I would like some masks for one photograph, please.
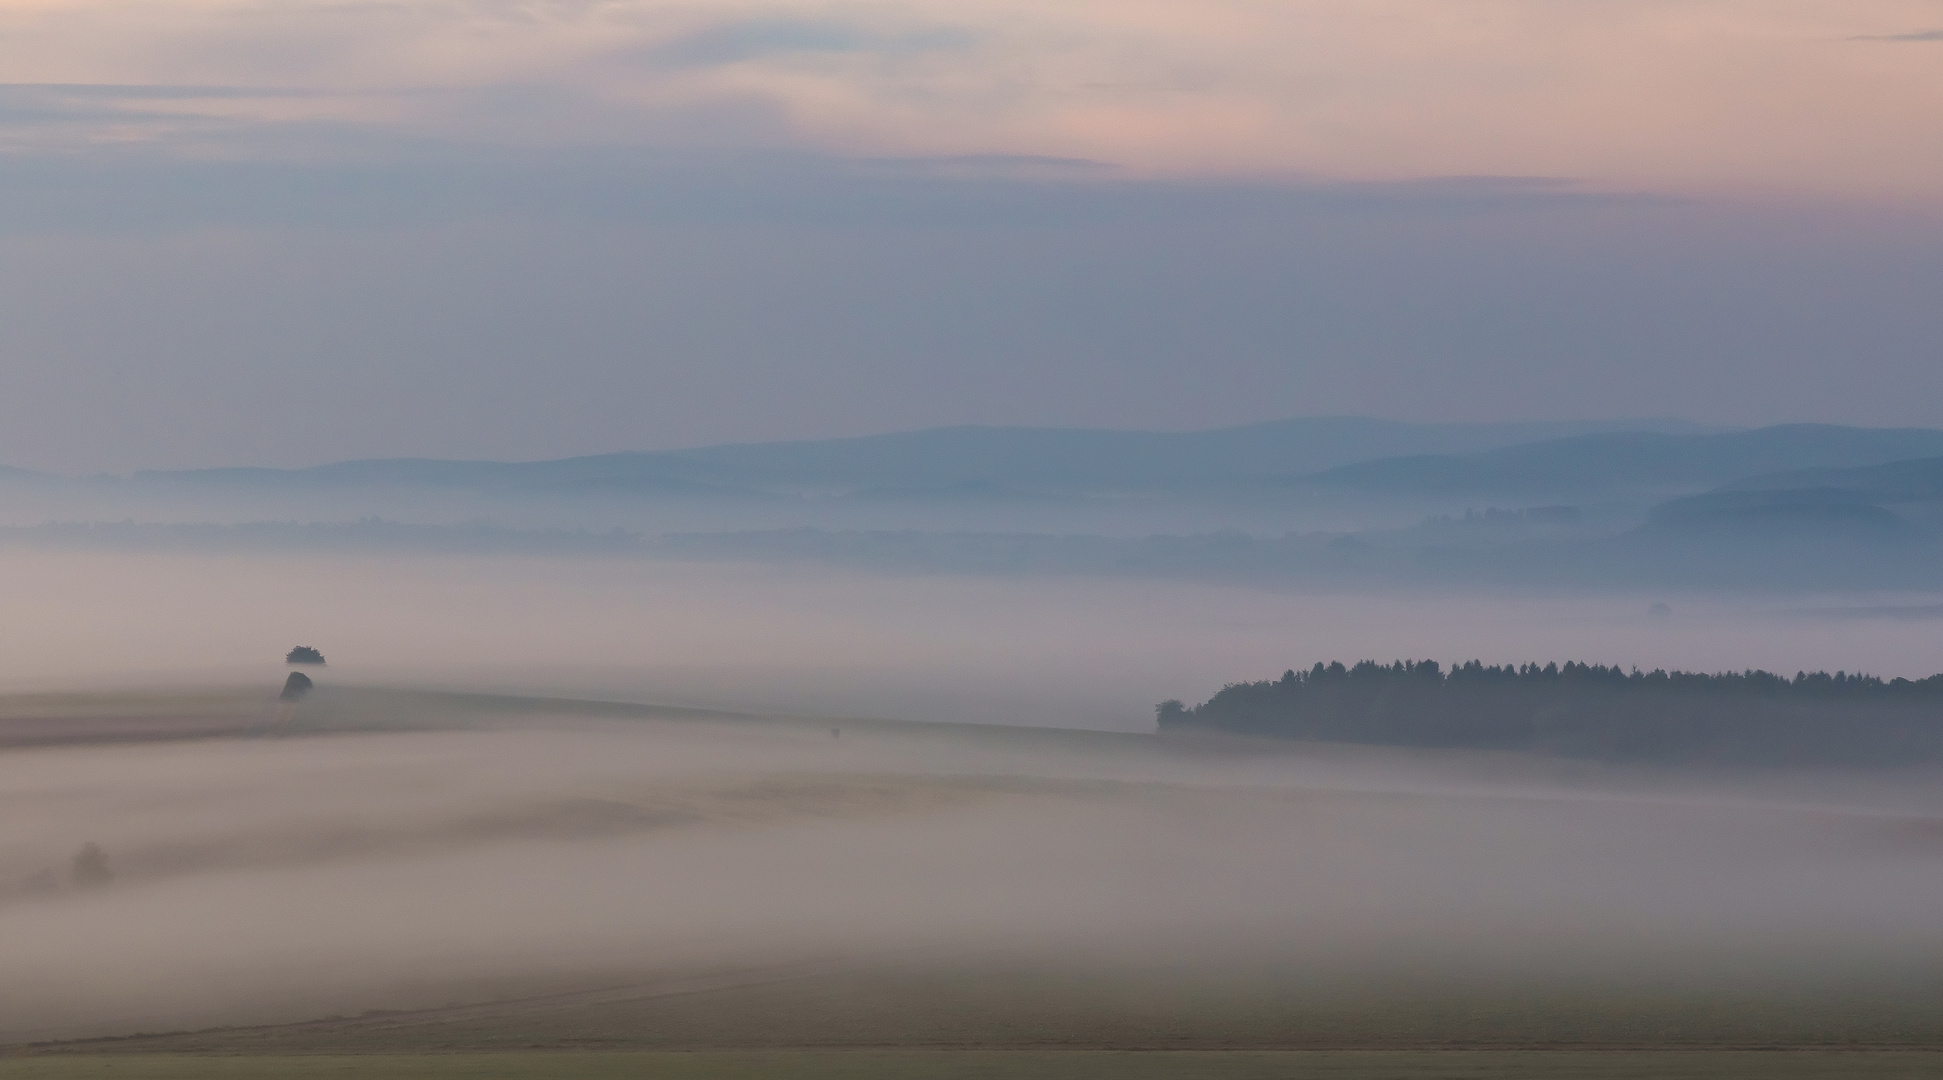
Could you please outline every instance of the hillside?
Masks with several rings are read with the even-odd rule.
[[[1318,487],[1397,494],[1466,493],[1571,496],[1618,491],[1691,492],[1757,475],[1803,470],[1872,467],[1903,459],[1943,455],[1943,431],[1928,429],[1869,429],[1829,425],[1795,424],[1724,433],[1688,434],[1644,431],[1600,433],[1534,442],[1468,454],[1420,455],[1368,461],[1321,471],[1300,481]],[[1789,483],[1784,486],[1820,486],[1808,483]]]
[[[1760,491],[1823,488],[1851,492],[1879,502],[1896,503],[1943,499],[1943,456],[1893,461],[1885,464],[1855,468],[1815,468],[1752,476],[1725,485],[1728,491]]]
[[[521,463],[408,459],[355,461],[298,469],[233,468],[139,473],[136,480],[149,485],[215,485],[259,489],[364,486],[425,487],[534,492],[607,490],[673,494],[747,494],[757,491],[851,491],[878,488],[950,488],[957,485],[1003,485],[1029,489],[1083,489],[1233,484],[1326,469],[1358,461],[1411,454],[1460,454],[1591,432],[1691,432],[1697,427],[1677,421],[1648,420],[1593,423],[1417,424],[1357,417],[1295,419],[1207,431],[1169,432],[966,426],[852,438],[728,445],[662,452],[627,452]]]

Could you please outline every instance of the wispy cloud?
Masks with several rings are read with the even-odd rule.
[[[1927,30],[1888,34],[1868,35],[1858,35],[1849,40],[1897,43],[1928,42],[1943,42],[1943,28]]]
[[[316,124],[363,127],[400,139],[487,143],[509,148],[724,147],[823,151],[873,159],[1097,159],[1145,176],[1250,181],[1311,177],[1389,181],[1455,175],[1564,175],[1631,190],[1695,192],[1790,189],[1936,201],[1943,149],[1922,137],[1943,113],[1943,90],[1917,49],[1861,65],[1841,41],[1943,42],[1943,29],[1871,34],[1882,27],[1924,26],[1908,0],[1853,0],[1836,11],[1806,0],[1755,6],[1732,0],[1586,5],[1560,0],[1425,0],[1404,24],[1357,0],[1318,0],[1298,5],[916,0],[886,8],[825,0],[471,2],[296,0],[155,0],[135,19],[109,0],[68,0],[49,8],[0,2],[0,70],[34,87],[0,92],[0,142],[39,149],[204,138],[209,130],[261,138],[269,153]],[[1637,71],[1660,73],[1642,88]]]
[[[0,83],[0,100],[15,98],[130,101],[307,97],[319,94],[316,90],[296,88],[264,88],[229,86],[58,83]]]
[[[30,122],[123,120],[156,115],[182,116],[197,103],[310,97],[319,96],[315,90],[268,88],[263,89],[229,86],[86,84],[0,83],[0,124]]]
[[[535,159],[485,147],[389,139],[351,129],[318,129],[276,161],[218,152],[193,161],[154,144],[98,148],[85,153],[43,157],[0,154],[0,237],[55,233],[150,234],[218,227],[409,227],[458,221],[601,222],[616,224],[799,225],[856,228],[1032,228],[1106,224],[1286,222],[1346,216],[1415,220],[1641,202],[1548,178],[1457,177],[1390,183],[1295,182],[1251,183],[1152,180],[1091,160],[1017,157],[863,158],[779,151],[571,152]]]
[[[865,53],[900,55],[932,51],[969,49],[976,41],[976,35],[962,29],[944,28],[888,32],[837,19],[794,19],[772,18],[729,23],[688,33],[646,50],[646,57],[662,65],[681,67],[711,67],[788,54],[842,54]]]

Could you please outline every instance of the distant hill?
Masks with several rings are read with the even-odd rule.
[[[1411,455],[1344,465],[1299,478],[1296,482],[1330,488],[1399,494],[1515,493],[1554,496],[1623,490],[1672,493],[1722,485],[1750,476],[1803,470],[1868,468],[1899,460],[1943,455],[1943,431],[1928,429],[1878,429],[1796,423],[1745,431],[1696,434],[1643,431],[1594,433],[1462,454]],[[1837,486],[1795,482],[1788,487]]]
[[[1063,486],[1202,484],[1268,478],[1293,472],[1314,471],[1378,457],[1417,453],[1465,453],[1542,439],[1604,431],[1692,431],[1696,426],[1666,419],[1598,423],[1419,424],[1360,417],[1318,417],[1184,433],[1008,427],[960,427],[847,439],[714,447],[681,452],[683,457],[739,476],[802,484],[841,482],[877,487],[936,486],[976,483]]]
[[[385,459],[354,461],[298,469],[238,468],[139,472],[133,479],[144,485],[192,485],[271,490],[359,487],[452,489],[517,493],[617,491],[687,495],[758,494],[712,474],[712,470],[669,453],[632,452],[548,461],[517,463],[423,459]]]
[[[367,460],[288,470],[243,468],[138,473],[141,483],[258,487],[321,486],[439,487],[516,492],[613,491],[696,495],[753,494],[782,491],[971,494],[989,498],[990,492],[1200,486],[1252,482],[1398,455],[1462,454],[1542,440],[1609,432],[1691,433],[1708,429],[1672,419],[1576,423],[1419,424],[1359,417],[1318,417],[1184,433],[1043,428],[966,426],[841,439],[727,445],[666,452],[627,452],[524,463],[414,459]]]
[[[1883,503],[1917,502],[1943,499],[1943,456],[1894,461],[1880,465],[1856,468],[1816,468],[1760,475],[1732,482],[1724,488],[1733,491],[1758,491],[1821,488],[1845,491]]]
[[[1738,490],[1714,492],[1672,500],[1653,508],[1646,529],[1661,532],[1714,533],[1748,536],[1809,538],[1813,537],[1896,538],[1914,533],[1913,526],[1859,492],[1829,487],[1768,490]]]

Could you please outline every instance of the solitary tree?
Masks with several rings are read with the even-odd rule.
[[[290,664],[300,664],[321,665],[325,664],[325,659],[322,653],[314,647],[308,646],[298,646],[289,651],[286,657],[286,662]]]

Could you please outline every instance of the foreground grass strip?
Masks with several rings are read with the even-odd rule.
[[[449,1054],[398,1056],[331,1055],[270,1057],[166,1055],[57,1055],[0,1059],[0,1076],[8,1080],[253,1080],[355,1077],[373,1080],[747,1080],[772,1077],[799,1080],[1156,1080],[1488,1080],[1920,1080],[1943,1076],[1943,1051],[1212,1051],[1192,1052],[1028,1051],[706,1051],[702,1052]]]

